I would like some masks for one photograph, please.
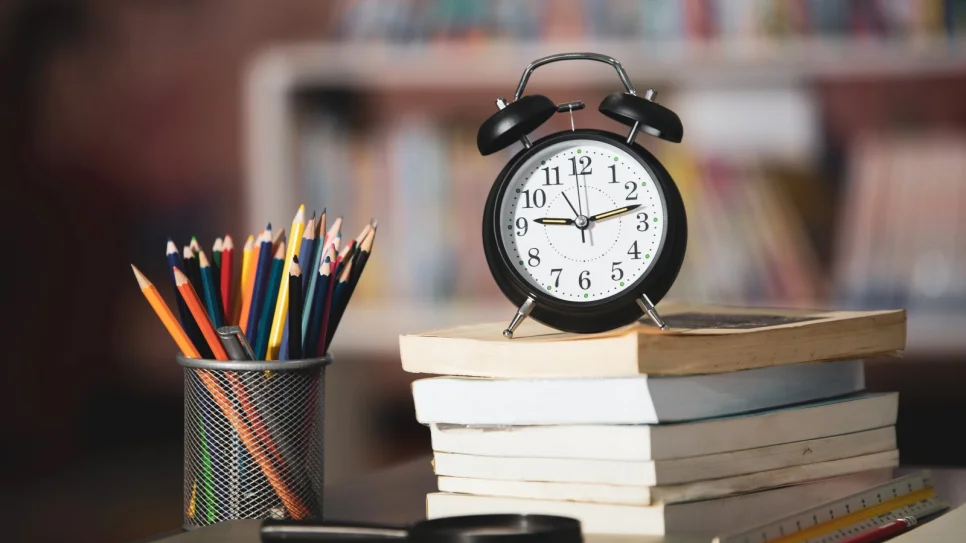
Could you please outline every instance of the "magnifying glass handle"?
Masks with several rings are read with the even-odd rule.
[[[279,542],[337,542],[400,541],[405,540],[408,534],[407,527],[397,526],[346,522],[338,521],[304,521],[268,519],[262,521],[260,532],[263,543]]]

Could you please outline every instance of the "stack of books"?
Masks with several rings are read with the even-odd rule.
[[[439,492],[427,495],[428,518],[484,513],[533,513],[579,518],[586,533],[645,534],[725,534],[889,481],[899,460],[895,436],[898,394],[866,392],[862,358],[896,356],[905,347],[906,316],[904,311],[818,311],[676,305],[665,303],[660,308],[670,330],[664,332],[643,321],[608,333],[585,335],[563,333],[526,320],[510,341],[500,335],[506,323],[483,324],[402,336],[399,343],[405,371],[438,375],[416,380],[412,388],[417,420],[430,427]]]

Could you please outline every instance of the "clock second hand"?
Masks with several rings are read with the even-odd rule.
[[[568,204],[574,213],[576,218],[582,216],[574,207],[567,196],[565,192],[561,193]],[[586,243],[585,234],[585,229],[578,227],[581,233],[583,243]],[[579,193],[579,183],[578,185],[578,192],[577,196],[578,200],[578,205],[580,204]]]

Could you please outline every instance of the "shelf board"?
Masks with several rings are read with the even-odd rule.
[[[336,357],[344,354],[365,356],[398,357],[398,338],[401,334],[419,332],[461,325],[498,321],[509,322],[516,309],[506,301],[499,300],[487,303],[470,302],[458,303],[420,303],[408,304],[400,302],[378,303],[373,302],[353,304],[348,308],[340,324],[338,333],[333,343],[332,350]],[[943,316],[924,314],[910,314],[907,327],[907,356],[954,355],[966,353],[966,315]]]
[[[296,87],[355,86],[369,89],[420,88],[515,88],[527,61],[563,51],[592,51],[610,55],[621,61],[634,82],[741,82],[758,84],[768,81],[786,81],[799,79],[910,75],[963,72],[966,68],[966,40],[939,38],[897,42],[869,40],[823,38],[802,40],[675,43],[653,43],[626,41],[556,41],[417,44],[309,43],[285,45],[265,50],[255,61],[254,71],[266,70],[282,76]],[[535,84],[556,86],[579,84],[620,84],[611,68],[570,62],[543,69],[534,78]]]

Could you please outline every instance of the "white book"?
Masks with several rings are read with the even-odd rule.
[[[438,475],[492,480],[579,483],[603,485],[605,490],[611,486],[651,487],[717,479],[802,465],[837,460],[896,449],[895,428],[890,426],[863,432],[745,450],[678,459],[647,461],[568,459],[480,456],[438,452],[434,452],[435,471]],[[605,501],[608,493],[604,492],[591,501]]]
[[[898,463],[898,450],[893,450],[841,459],[806,464],[715,479],[657,486],[620,484],[582,481],[572,479],[587,479],[576,475],[562,477],[572,481],[542,481],[529,479],[486,479],[481,477],[462,477],[442,476],[438,478],[438,489],[444,491],[483,495],[575,501],[609,501],[613,499],[632,500],[633,504],[642,505],[680,502],[716,498],[871,470],[896,467]]]
[[[703,534],[708,536],[731,532],[800,510],[803,504],[827,502],[892,480],[892,469],[880,469],[769,490],[744,494],[725,498],[664,505],[634,506],[483,496],[441,492],[427,495],[427,517],[431,519],[450,516],[481,514],[518,513],[560,515],[579,519],[584,534],[631,534],[652,535],[675,534]]]
[[[894,425],[897,417],[898,393],[864,393],[820,402],[780,408],[772,410],[676,424],[650,425],[498,426],[473,426],[442,424],[430,425],[433,451],[489,456],[543,458],[567,458],[640,461],[683,458],[776,445],[857,432]]]
[[[416,380],[412,385],[417,420],[423,424],[444,423],[472,425],[648,424],[695,420],[749,412],[840,396],[860,391],[865,387],[862,361],[840,361],[836,362],[795,364],[716,374],[661,377],[637,376],[594,378],[504,379],[439,377]]]

